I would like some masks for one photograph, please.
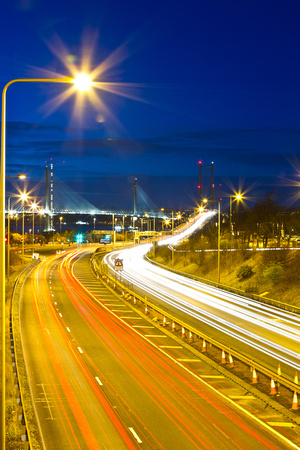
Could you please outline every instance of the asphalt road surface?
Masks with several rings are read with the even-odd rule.
[[[203,362],[195,359],[189,350],[164,333],[163,327],[157,328],[105,288],[92,272],[89,263],[90,251],[80,249],[48,258],[32,271],[24,284],[20,306],[20,316],[22,340],[30,385],[44,443],[45,449],[128,449],[133,448],[160,449],[266,449],[299,448],[290,442],[289,438],[296,439],[293,426],[286,429],[285,437],[276,429],[224,395],[213,385],[205,381],[211,377],[218,381],[219,374],[212,374]],[[263,414],[265,406],[256,404]],[[277,415],[269,412],[269,421]],[[219,380],[225,387],[227,380]]]

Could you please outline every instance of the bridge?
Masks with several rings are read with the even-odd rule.
[[[82,215],[102,215],[106,216],[119,215],[124,215],[134,217],[142,217],[146,216],[150,218],[158,218],[162,219],[166,216],[155,204],[141,187],[137,183],[135,178],[134,188],[132,191],[133,208],[127,210],[122,208],[110,209],[101,209],[90,202],[72,188],[57,177],[52,175],[50,183],[51,189],[49,195],[49,186],[47,189],[47,183],[40,183],[39,187],[34,196],[29,197],[28,201],[24,200],[24,207],[21,199],[14,198],[14,194],[11,198],[10,205],[6,204],[6,212],[12,214],[21,214],[24,208],[25,212],[37,213],[42,213],[47,216],[48,225],[48,229],[53,229],[53,217],[57,215],[75,214]],[[39,209],[35,211],[30,210],[30,205],[34,197],[39,205]]]

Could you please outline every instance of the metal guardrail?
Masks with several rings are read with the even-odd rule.
[[[22,409],[19,412],[19,417],[22,424],[23,420],[25,425],[22,425],[22,430],[21,439],[25,448],[29,449],[33,448],[30,431],[30,425],[27,417],[26,410],[24,406],[24,394],[22,384],[20,383],[18,359],[16,348],[14,340],[14,320],[13,307],[17,288],[20,284],[21,279],[25,275],[35,266],[40,263],[40,260],[36,260],[28,266],[20,273],[15,281],[13,288],[11,296],[12,300],[10,316],[11,332],[10,330],[12,340],[11,345],[13,345],[14,351],[14,355],[16,375],[20,393],[20,405]]]
[[[267,297],[263,297],[255,294],[250,293],[219,283],[203,278],[183,272],[178,271],[174,269],[151,260],[146,256],[143,257],[152,264],[174,273],[200,282],[226,291],[234,294],[249,298],[255,301],[271,305],[283,310],[291,312],[300,315],[300,308],[294,305],[290,305]]]
[[[300,393],[300,386],[281,375],[263,366],[254,360],[215,340],[198,329],[193,327],[174,316],[164,311],[164,310],[153,304],[145,297],[140,296],[117,280],[112,277],[107,271],[102,274],[100,268],[92,256],[91,260],[93,269],[97,277],[98,276],[103,275],[108,280],[116,287],[117,286],[124,292],[126,291],[132,299],[138,300],[161,315],[161,316],[166,318],[200,338],[211,344],[217,348],[229,354],[237,359],[253,368],[257,371],[271,378],[294,392]],[[122,297],[126,300],[125,293]]]

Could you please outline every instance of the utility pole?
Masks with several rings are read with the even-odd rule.
[[[50,185],[49,184],[49,168],[47,165],[46,168],[46,203],[45,208],[48,215],[47,218],[47,231],[52,230],[53,230],[53,215],[54,211],[53,202],[53,165],[59,163],[65,163],[65,161],[58,161],[54,162],[52,158],[50,158],[50,161],[46,161],[45,160],[46,164],[50,164]],[[50,192],[49,189],[49,185],[50,187]]]

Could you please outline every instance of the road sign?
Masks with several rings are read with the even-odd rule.
[[[123,270],[123,260],[122,260],[118,258],[117,257],[114,261],[115,270]]]

